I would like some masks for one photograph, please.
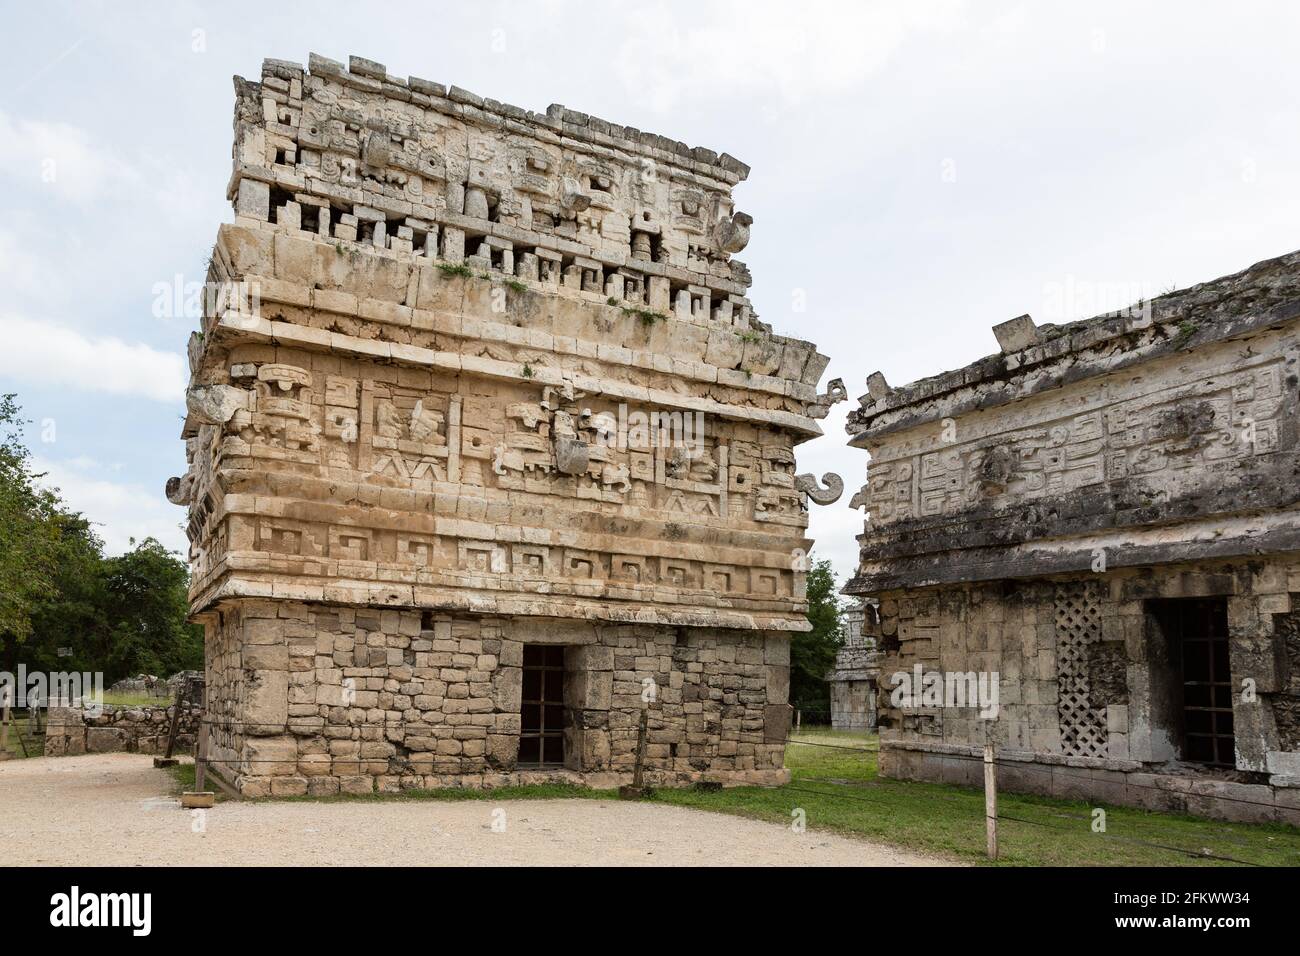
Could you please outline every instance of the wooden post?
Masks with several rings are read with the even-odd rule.
[[[169,729],[168,741],[165,753],[165,758],[172,758],[173,751],[178,729],[181,707],[186,695],[185,690],[188,683],[188,677],[178,682],[174,703],[174,707]]]
[[[8,750],[8,741],[11,717],[10,702],[10,686],[7,682],[0,693],[3,698],[0,714],[0,760],[7,759],[9,755]]]
[[[209,749],[209,728],[205,718],[201,716],[196,745],[195,768],[195,786],[193,791],[186,791],[181,794],[181,807],[187,809],[207,809],[215,806],[215,793],[206,790],[206,767]]]
[[[987,855],[990,860],[998,860],[997,830],[997,799],[995,745],[987,742],[983,750],[986,827],[987,835]]]
[[[633,783],[629,786],[620,786],[619,791],[620,797],[626,799],[638,799],[644,796],[643,775],[644,758],[647,739],[648,717],[648,710],[642,709],[640,716],[634,770]]]
[[[168,767],[176,765],[177,761],[173,756],[175,741],[177,736],[182,705],[190,696],[191,679],[187,677],[180,681],[177,687],[169,729],[166,751],[163,756],[154,758],[154,767]]]
[[[643,787],[643,769],[647,735],[648,719],[648,711],[643,709],[640,716],[636,758],[634,768],[634,774],[633,787],[640,791]]]
[[[801,727],[801,709],[795,709],[795,732],[798,733]]]
[[[195,792],[204,792],[206,780],[206,765],[208,756],[209,736],[209,729],[207,721],[201,716],[198,734],[197,751],[195,765]]]

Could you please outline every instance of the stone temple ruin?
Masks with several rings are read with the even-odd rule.
[[[828,673],[831,726],[837,730],[874,730],[877,725],[877,694],[880,654],[876,647],[877,627],[865,628],[868,616],[875,625],[877,609],[873,604],[864,605],[855,602],[842,611],[843,643],[837,652],[833,669]]]
[[[962,369],[892,390],[877,372],[848,422],[852,445],[871,452],[867,483],[851,503],[868,511],[859,570],[845,592],[880,602],[876,632],[885,656],[880,684],[881,772],[903,778],[977,783],[983,770],[974,757],[989,740],[999,748],[999,784],[1006,788],[1241,819],[1300,823],[1300,481],[1297,398],[1300,375],[1300,253],[1292,253],[1231,276],[1163,296],[1128,311],[1062,326],[1036,326],[1027,315],[994,328],[1001,352]],[[969,692],[980,674],[998,674],[997,719],[981,719]],[[946,693],[907,697],[918,671]]]
[[[313,794],[520,782],[536,770],[613,784],[631,776],[642,710],[648,711],[647,782],[781,782],[788,721],[789,636],[806,628],[804,582],[808,499],[829,504],[840,494],[839,478],[796,475],[794,451],[845,392],[840,382],[817,390],[828,360],[808,343],[778,336],[758,320],[746,295],[751,276],[734,254],[746,247],[752,219],[734,208],[731,191],[749,172],[738,160],[555,106],[542,115],[420,79],[401,79],[363,58],[344,65],[312,54],[308,67],[268,59],[258,83],[237,78],[231,224],[219,228],[201,331],[191,337],[185,475],[168,483],[168,498],[188,508],[194,618],[204,623],[211,769],[245,795]]]

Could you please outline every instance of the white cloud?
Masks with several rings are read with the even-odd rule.
[[[42,257],[32,253],[32,244],[23,242],[12,230],[0,228],[0,286],[9,292],[25,295],[47,294],[50,290],[58,288],[60,284],[54,281],[53,274]]]
[[[112,337],[90,338],[70,328],[10,315],[0,317],[0,375],[35,384],[142,397],[164,402],[178,402],[183,397],[187,382],[186,361],[180,354],[158,351],[145,344],[129,344]]]
[[[94,142],[88,133],[78,127],[66,123],[41,121],[12,116],[0,110],[0,172],[28,188],[37,187],[49,189],[60,198],[83,202],[100,197],[112,186],[122,183],[136,183],[140,178],[132,167],[120,159],[109,148]]]
[[[150,535],[172,550],[187,553],[188,543],[180,526],[185,517],[185,510],[166,501],[161,487],[152,491],[135,484],[113,482],[85,474],[84,462],[55,461],[38,457],[33,460],[33,471],[46,473],[41,484],[58,489],[67,507],[82,513],[93,525],[104,541],[107,553],[118,554],[131,548],[130,540],[134,538],[137,543]]]
[[[835,0],[808,0],[795,6],[782,2],[733,1],[693,6],[687,27],[662,4],[629,11],[624,40],[616,61],[629,95],[658,112],[666,112],[686,98],[723,99],[740,94],[775,94],[787,104],[851,89],[884,67],[914,32],[952,29],[961,23],[963,0],[916,0],[906,3],[865,2],[848,4]]]

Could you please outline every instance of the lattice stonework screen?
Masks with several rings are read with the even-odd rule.
[[[1065,755],[1103,757],[1107,755],[1108,743],[1105,709],[1091,706],[1089,674],[1089,646],[1101,640],[1101,604],[1099,582],[1074,582],[1055,586],[1055,606],[1056,657],[1059,689],[1058,710],[1062,751]]]

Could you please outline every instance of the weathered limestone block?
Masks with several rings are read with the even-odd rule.
[[[241,761],[244,773],[250,776],[293,776],[298,766],[298,744],[296,738],[283,736],[277,737],[266,736],[250,739],[245,743]]]
[[[1030,315],[1023,315],[992,327],[1000,348],[1005,353],[1018,352],[1038,343],[1039,339],[1038,331]]]
[[[245,697],[239,720],[245,733],[255,736],[271,736],[282,732],[288,720],[288,673],[283,671],[258,670],[246,676],[244,681]]]

